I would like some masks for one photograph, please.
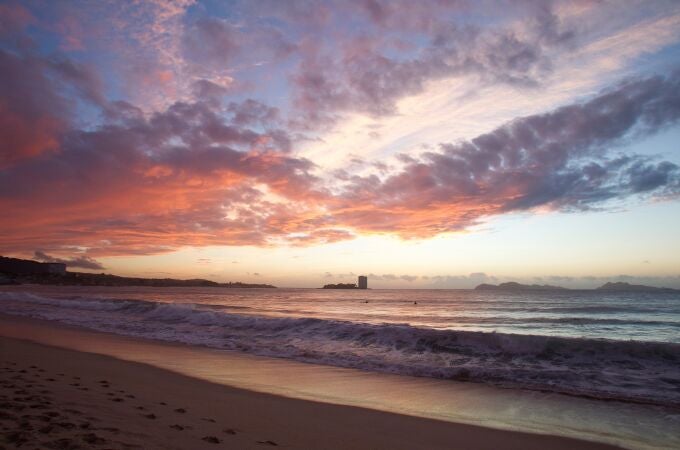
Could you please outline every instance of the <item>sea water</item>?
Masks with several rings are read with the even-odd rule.
[[[655,405],[674,409],[680,407],[680,293],[616,293],[595,291],[511,292],[460,290],[351,290],[109,287],[16,286],[0,288],[0,312],[50,320],[106,332],[329,365],[405,375],[477,382],[491,385]]]

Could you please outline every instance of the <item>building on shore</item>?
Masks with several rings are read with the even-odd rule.
[[[358,277],[358,288],[361,289],[367,289],[368,287],[367,280],[367,276],[363,276],[363,275]]]

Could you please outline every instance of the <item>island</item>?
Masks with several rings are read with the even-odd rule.
[[[475,290],[508,291],[530,290],[539,291],[553,291],[558,290],[560,291],[569,289],[563,287],[550,285],[540,285],[534,284],[530,285],[513,282],[506,282],[498,285],[488,284],[481,284],[475,287]]]
[[[656,287],[644,285],[638,285],[632,284],[625,282],[608,282],[603,285],[595,289],[599,291],[624,292],[680,292],[680,290],[676,289],[669,288],[663,287]]]
[[[204,279],[143,278],[139,277],[125,277],[102,273],[67,272],[63,263],[41,263],[36,261],[4,257],[0,257],[0,284],[34,284],[80,286],[138,286],[161,287],[212,287],[235,288],[276,288],[276,286],[265,284],[257,284],[237,282],[221,283]]]
[[[572,289],[559,286],[547,285],[540,285],[534,284],[528,285],[515,282],[506,282],[498,285],[490,284],[480,284],[473,289],[480,291],[525,291],[529,290],[534,291],[568,291]],[[666,292],[675,293],[680,292],[680,290],[663,287],[656,287],[644,285],[636,285],[623,282],[608,282],[603,285],[594,289],[577,289],[580,290],[612,292]]]
[[[339,283],[337,284],[327,284],[323,286],[323,289],[358,289],[356,284],[352,283]]]

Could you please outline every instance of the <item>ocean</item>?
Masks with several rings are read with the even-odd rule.
[[[396,374],[483,383],[498,386],[680,408],[680,293],[618,293],[591,291],[519,292],[497,292],[466,290],[352,290],[105,287],[7,286],[0,288],[0,304],[2,313],[45,319],[105,332],[320,364]]]

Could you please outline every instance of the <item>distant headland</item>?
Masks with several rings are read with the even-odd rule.
[[[608,282],[603,285],[595,289],[601,291],[626,292],[632,292],[630,291],[639,292],[680,292],[680,290],[676,289],[669,288],[663,287],[656,287],[644,285],[638,285],[630,284],[626,282]]]
[[[276,288],[276,286],[265,284],[256,284],[237,282],[220,283],[204,279],[190,279],[186,280],[167,278],[151,278],[125,277],[102,273],[98,274],[78,272],[67,272],[64,264],[58,263],[41,263],[36,261],[4,257],[0,256],[0,284],[35,284],[85,286],[138,286],[161,287],[215,287],[238,288]]]
[[[475,287],[475,290],[500,291],[566,291],[571,289],[559,286],[530,284],[531,285],[514,282],[506,282],[498,285],[488,284],[481,284]],[[661,287],[657,287],[642,285],[635,285],[624,282],[608,282],[603,285],[592,290],[600,291],[623,292],[680,292],[680,290],[676,289]]]

